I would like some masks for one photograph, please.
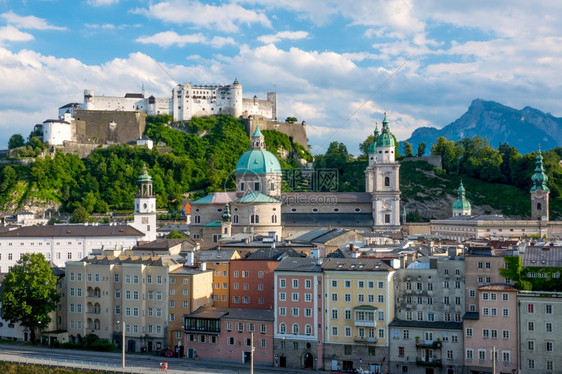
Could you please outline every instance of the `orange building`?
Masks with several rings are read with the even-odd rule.
[[[197,252],[198,263],[205,263],[207,268],[213,271],[213,295],[212,295],[214,307],[229,307],[229,284],[230,262],[241,258],[240,253],[235,250],[219,250],[206,250]]]

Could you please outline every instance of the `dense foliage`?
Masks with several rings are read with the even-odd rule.
[[[249,148],[250,141],[242,121],[229,116],[223,115],[195,119],[185,124],[172,124],[170,116],[147,117],[146,135],[161,145],[152,149],[127,145],[115,145],[97,149],[84,161],[75,155],[58,153],[36,158],[35,162],[27,166],[12,164],[0,169],[0,202],[6,210],[16,210],[27,203],[60,205],[63,212],[69,212],[71,222],[85,222],[92,213],[131,212],[133,208],[137,179],[146,164],[152,178],[157,201],[157,208],[175,212],[180,211],[183,198],[190,194],[196,197],[209,192],[233,188],[235,165],[240,156]],[[300,145],[291,143],[289,136],[272,130],[264,132],[268,149],[278,156],[283,167],[295,167],[297,155],[310,161],[313,157]],[[45,145],[32,136],[28,144],[11,151],[15,152],[32,146],[41,151],[45,149]]]

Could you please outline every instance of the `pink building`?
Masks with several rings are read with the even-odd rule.
[[[230,302],[229,307],[234,308],[267,309],[273,309],[274,305],[274,271],[281,260],[287,257],[301,257],[304,256],[291,249],[262,248],[248,255],[245,259],[235,260],[230,262],[229,284]]]
[[[515,373],[518,368],[518,324],[517,289],[509,285],[500,283],[478,287],[476,294],[477,312],[467,312],[464,317],[463,325],[464,329],[464,345],[465,349],[464,362],[466,373],[473,374],[492,371],[493,365],[492,358],[495,352],[495,361],[496,373]]]
[[[251,359],[252,334],[253,332],[254,364],[273,365],[273,335],[274,315],[272,310],[221,308],[208,307],[204,306],[185,317],[184,344],[186,348],[187,358],[191,358],[249,363]]]
[[[286,258],[279,263],[274,273],[275,283],[275,338],[274,343],[275,365],[281,367],[315,369],[322,369],[323,355],[323,349],[322,344],[323,340],[323,283],[322,260],[310,258]]]

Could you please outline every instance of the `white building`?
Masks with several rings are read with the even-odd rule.
[[[97,252],[107,249],[128,249],[136,245],[146,234],[128,225],[91,225],[77,224],[65,225],[26,226],[0,234],[0,273],[6,273],[20,258],[25,253],[42,253],[46,259],[59,267],[64,267],[67,261],[78,261],[93,252]]]

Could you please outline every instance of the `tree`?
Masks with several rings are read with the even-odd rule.
[[[425,153],[426,148],[426,144],[423,142],[421,142],[418,146],[417,153],[417,157],[423,157]]]
[[[176,230],[173,230],[168,234],[167,239],[178,239],[187,238],[187,236],[183,234]]]
[[[57,293],[57,279],[50,269],[48,262],[41,253],[25,253],[9,271],[2,284],[2,291],[0,295],[0,301],[2,305],[3,318],[11,323],[19,323],[31,331],[31,340],[35,343],[35,330],[41,326],[47,327],[51,320],[49,315],[55,308],[60,297]]]
[[[72,223],[83,223],[87,221],[89,217],[89,213],[87,211],[83,206],[79,205],[78,205],[73,212],[71,216],[70,221]]]
[[[413,150],[411,143],[410,143],[406,141],[403,142],[404,148],[405,157],[414,157]]]
[[[294,123],[298,121],[296,117],[287,117],[285,120],[286,123]]]
[[[23,146],[25,142],[23,136],[20,134],[15,134],[11,136],[8,143],[8,148],[11,149],[17,148]]]

